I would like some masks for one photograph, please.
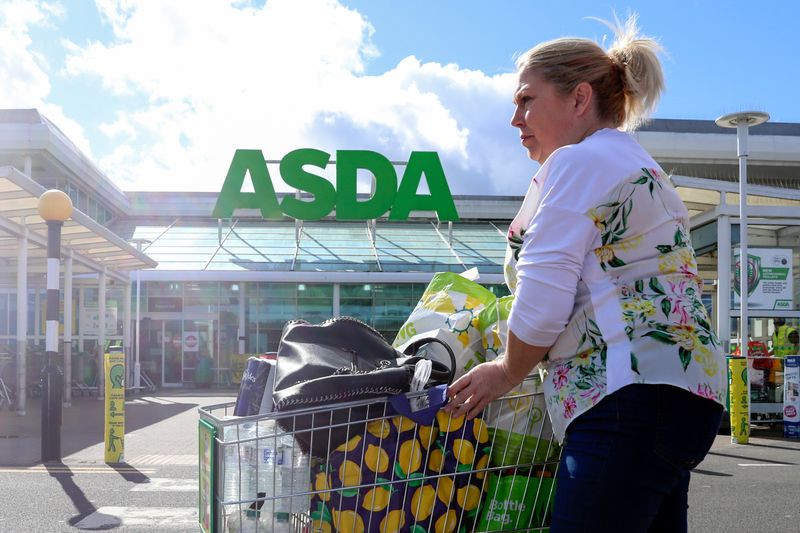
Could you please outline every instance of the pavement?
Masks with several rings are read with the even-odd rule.
[[[197,532],[198,466],[198,407],[234,401],[235,391],[167,390],[126,400],[125,464],[107,465],[103,462],[103,402],[93,398],[74,398],[73,405],[63,411],[62,462],[43,465],[39,461],[40,408],[37,399],[29,399],[27,416],[22,417],[7,410],[0,411],[0,533],[40,533],[104,530],[140,532]],[[719,435],[707,459],[693,472],[689,496],[689,531],[705,533],[727,532],[788,533],[800,530],[800,441],[784,439],[779,429],[767,426],[753,426],[750,445],[734,445],[728,435]]]
[[[0,533],[40,533],[104,530],[143,532],[198,532],[198,407],[234,401],[236,391],[175,390],[127,398],[125,404],[126,424],[124,463],[113,465],[104,464],[103,421],[104,402],[95,398],[75,397],[71,407],[63,409],[62,442],[62,462],[42,464],[40,460],[41,411],[38,398],[29,399],[26,417],[7,410],[0,411]]]

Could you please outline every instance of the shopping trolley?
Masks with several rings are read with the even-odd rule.
[[[390,398],[332,404],[328,406],[246,417],[232,417],[233,402],[199,408],[201,430],[200,521],[207,532],[281,532],[309,533],[354,532],[467,533],[483,531],[548,531],[561,449],[553,439],[539,381],[524,383],[510,394],[492,402],[476,420],[453,419],[440,410],[429,427],[402,415]],[[327,456],[309,458],[299,447],[310,439],[324,439]],[[410,408],[428,401],[425,392],[404,394]],[[309,428],[308,418],[325,420],[302,438],[295,427]],[[330,424],[333,411],[354,413],[346,422]],[[359,416],[369,406],[368,418]]]

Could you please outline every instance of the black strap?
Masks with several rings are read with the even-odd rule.
[[[403,352],[405,355],[416,355],[420,348],[431,343],[438,343],[445,347],[446,350],[449,355],[451,364],[449,370],[449,375],[447,379],[447,385],[452,384],[456,373],[456,361],[454,353],[451,347],[445,342],[439,339],[431,337],[432,338],[425,338],[415,341],[407,346]]]

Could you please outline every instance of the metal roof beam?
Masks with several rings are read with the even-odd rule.
[[[723,193],[739,193],[739,186],[738,182],[731,182],[677,175],[671,175],[670,178],[676,187],[684,187],[705,190],[711,190]],[[750,195],[763,196],[791,200],[800,200],[800,190],[786,189],[768,186],[747,184],[747,193]]]

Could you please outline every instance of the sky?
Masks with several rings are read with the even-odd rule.
[[[711,120],[723,114],[746,109],[766,110],[775,122],[799,122],[800,52],[797,37],[800,3],[792,0],[631,2],[516,0],[257,0],[0,0],[0,108],[36,108],[52,121],[123,191],[219,191],[236,148],[261,149],[268,160],[277,160],[296,148],[317,148],[335,155],[336,150],[375,150],[391,160],[407,160],[412,150],[438,151],[453,194],[523,195],[537,164],[529,161],[509,120],[513,111],[511,96],[516,83],[514,58],[541,41],[566,36],[587,37],[607,46],[614,39],[607,27],[588,17],[610,19],[636,11],[643,34],[657,38],[667,52],[662,58],[667,88],[654,117]],[[277,165],[269,166],[276,189],[283,190]]]

